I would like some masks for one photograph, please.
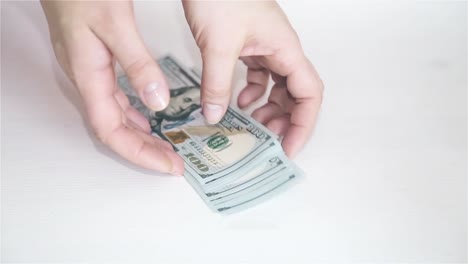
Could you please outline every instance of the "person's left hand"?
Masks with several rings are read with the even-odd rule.
[[[150,135],[150,125],[143,115],[130,105],[128,98],[117,85],[114,64],[117,60],[126,73],[133,86],[146,106],[154,111],[158,111],[166,108],[169,101],[169,89],[163,73],[151,56],[138,32],[134,18],[133,1],[121,1],[117,2],[105,1],[45,1],[41,3],[48,22],[53,48],[59,63],[78,90],[83,100],[88,121],[96,136],[99,140],[122,157],[135,164],[148,169],[176,175],[184,175],[184,163],[181,157],[175,152],[170,143]]]
[[[270,74],[275,83],[272,88],[267,104],[253,112],[253,117],[264,124],[271,130],[279,135],[284,135],[282,143],[283,149],[289,157],[293,157],[306,142],[314,126],[322,99],[323,84],[314,68],[305,56],[302,49],[298,38],[281,9],[276,2],[211,2],[183,1],[185,15],[197,44],[201,51],[203,63],[202,82],[202,103],[203,113],[208,122],[213,123],[219,122],[226,110],[230,100],[232,77],[236,61],[240,58],[248,67],[247,78],[247,85],[239,95],[238,103],[241,108],[246,107],[261,97],[266,91]]]

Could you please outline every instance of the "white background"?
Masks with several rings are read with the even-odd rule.
[[[467,108],[467,2],[451,2],[372,2],[351,1],[347,2],[287,2],[282,5],[300,36],[305,51],[320,72],[326,87],[324,102],[318,126],[312,139],[295,161],[306,173],[305,179],[282,194],[255,208],[231,216],[221,216],[211,212],[183,178],[171,177],[141,170],[118,157],[97,142],[83,122],[80,98],[58,67],[49,44],[46,23],[38,2],[3,2],[1,10],[1,164],[2,258],[4,262],[82,262],[219,263],[402,262],[466,262],[467,258]],[[142,2],[136,4],[136,15],[141,32],[155,57],[171,52],[188,65],[199,65],[199,55],[184,19],[180,3]],[[238,88],[245,84],[245,69],[239,66],[234,84]]]

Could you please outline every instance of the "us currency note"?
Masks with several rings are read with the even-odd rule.
[[[176,151],[186,162],[186,169],[201,183],[214,183],[218,180],[227,176],[234,176],[233,172],[244,170],[253,165],[252,160],[260,159],[271,152],[270,148],[280,148],[271,133],[250,118],[229,107],[223,119],[216,125],[211,125],[206,122],[202,114],[200,102],[200,86],[195,75],[181,66],[171,57],[165,57],[158,61],[169,83],[171,96],[169,106],[161,112],[152,112],[146,108],[136,95],[132,95],[131,87],[126,76],[121,76],[118,80],[119,84],[129,97],[132,105],[149,119],[152,131],[156,135],[170,142],[174,147]]]
[[[278,177],[289,172],[289,162],[287,162],[285,158],[275,154],[275,155],[257,164],[253,169],[239,175],[231,181],[225,184],[218,186],[214,189],[209,185],[203,185],[196,182],[193,183],[198,185],[198,189],[203,191],[200,194],[205,201],[209,203],[217,202],[218,203],[227,199],[232,199],[250,192],[255,191],[258,186],[266,184],[273,178]]]
[[[245,195],[237,197],[234,199],[229,200],[219,203],[211,204],[215,211],[221,212],[225,212],[229,210],[230,213],[250,207],[255,205],[268,199],[282,191],[289,185],[294,182],[293,180],[300,176],[298,171],[291,170],[290,174],[289,174],[284,177],[275,178],[272,182],[267,185],[259,186],[256,190],[249,193]]]
[[[281,173],[287,169],[289,163],[283,155],[274,154],[273,156],[269,157],[262,161],[257,164],[253,169],[248,171],[240,176],[225,184],[218,186],[210,187],[212,186],[205,186],[206,196],[211,200],[215,199],[219,197],[228,195],[232,193],[236,193],[252,186],[275,174]]]
[[[234,107],[230,106],[222,120],[217,125],[211,125],[206,122],[202,114],[200,100],[200,77],[184,67],[172,57],[167,56],[157,61],[166,77],[170,88],[170,99],[169,106],[162,111],[156,112],[149,110],[141,101],[132,88],[126,76],[122,76],[118,78],[119,85],[129,98],[130,104],[143,114],[150,122],[152,134],[171,143],[178,154],[185,160],[185,177],[209,207],[218,212],[236,211],[253,205],[273,195],[301,174],[287,158],[281,148],[276,136],[260,124]]]
[[[294,172],[291,170],[287,170],[285,171],[281,171],[278,173],[272,173],[269,177],[265,177],[260,180],[254,184],[243,189],[238,190],[237,192],[233,192],[217,196],[219,197],[210,197],[210,202],[216,206],[223,203],[235,200],[244,199],[253,193],[257,193],[261,192],[260,190],[264,189],[269,190],[276,186],[277,181],[285,180],[289,180],[289,174]]]

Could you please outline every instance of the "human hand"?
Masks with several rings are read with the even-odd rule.
[[[298,38],[281,9],[276,2],[227,2],[191,1],[185,0],[183,4],[186,18],[202,55],[203,64],[202,81],[202,103],[203,113],[209,123],[217,123],[225,113],[230,100],[232,77],[236,61],[239,57],[248,67],[247,76],[247,85],[238,96],[238,104],[242,109],[258,99],[266,92],[270,74],[274,82],[268,101],[265,105],[254,111],[252,116],[278,135],[284,136],[282,143],[283,149],[289,157],[294,156],[306,142],[314,126],[321,103],[322,98],[323,84],[314,68],[305,56]]]
[[[174,151],[169,143],[151,136],[149,123],[144,116],[131,106],[125,94],[118,88],[114,69],[115,59],[120,63],[143,102],[151,109],[156,111],[164,109],[169,101],[169,93],[167,84],[161,71],[146,48],[136,28],[131,1],[106,2],[50,1],[42,1],[41,3],[47,18],[53,46],[58,62],[77,88],[82,97],[90,124],[99,139],[117,153],[128,160],[145,168],[177,175],[183,175],[184,169],[183,161]]]

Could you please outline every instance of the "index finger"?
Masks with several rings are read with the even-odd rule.
[[[289,92],[295,101],[294,105],[291,110],[290,125],[283,139],[282,144],[285,153],[290,157],[295,156],[300,149],[307,141],[315,125],[321,104],[322,100],[323,87],[323,83],[313,65],[309,62],[307,58],[303,57],[300,62],[296,64],[292,71],[286,76],[286,85]]]

